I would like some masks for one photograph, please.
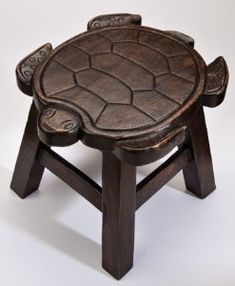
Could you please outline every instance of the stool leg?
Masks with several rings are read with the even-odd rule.
[[[11,189],[18,195],[22,198],[26,197],[33,192],[38,189],[43,174],[44,168],[36,160],[36,155],[39,149],[42,144],[38,137],[37,132],[37,118],[38,112],[33,102],[32,103],[24,133],[18,156],[15,167],[14,173],[12,179],[11,185]]]
[[[210,150],[207,131],[204,114],[203,107],[193,116],[189,125],[189,143],[194,159],[183,171],[186,187],[190,191],[200,198],[204,198],[205,197],[215,190],[215,184],[214,177],[213,168]]]
[[[103,198],[103,221],[102,244],[102,267],[118,280],[127,273],[132,268],[133,264],[134,240],[135,208],[136,210],[136,167],[120,161],[110,152],[103,152],[103,161],[102,180],[103,190],[102,194]]]

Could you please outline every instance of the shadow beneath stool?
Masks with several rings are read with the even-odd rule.
[[[102,160],[102,152],[96,149],[90,148],[84,145],[80,142],[78,143],[73,145],[65,148],[64,147],[60,148],[53,148],[53,150],[63,157],[65,159],[78,168],[88,176],[98,183],[99,184],[101,184],[101,180]]]
[[[160,166],[166,160],[162,159],[161,160],[142,166],[138,167],[137,169],[137,173],[138,181],[140,181],[143,179]],[[185,185],[182,173],[182,171],[180,171],[177,175],[172,178],[166,185],[172,186],[171,187],[183,192],[187,192],[186,191]]]
[[[183,173],[181,170],[180,172],[173,177],[166,185],[171,187],[188,195],[193,197],[198,198],[197,196],[186,189],[184,180]],[[158,161],[144,166],[138,167],[137,172],[138,181],[140,181],[150,174],[152,172],[161,165],[163,161]],[[164,187],[165,186],[161,187],[164,188]]]
[[[42,182],[41,192],[37,191],[33,193],[23,201],[9,188],[12,173],[3,167],[0,167],[1,178],[5,178],[1,182],[0,186],[1,190],[0,209],[0,214],[1,220],[5,221],[9,224],[14,226],[24,231],[45,242],[51,246],[61,251],[71,257],[94,269],[99,272],[104,273],[108,276],[101,266],[101,245],[91,239],[76,231],[61,221],[61,217],[63,213],[78,201],[81,197],[75,193],[59,179],[48,173],[45,174],[45,182]],[[94,162],[94,157],[86,159],[95,167]]]

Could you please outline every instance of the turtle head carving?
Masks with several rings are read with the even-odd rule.
[[[67,146],[72,144],[78,141],[79,137],[79,127],[81,124],[79,117],[68,110],[63,110],[56,107],[49,107],[44,110],[40,113],[38,120],[38,133],[41,141],[48,145],[61,146]]]

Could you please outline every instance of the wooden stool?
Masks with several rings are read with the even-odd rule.
[[[172,31],[163,31],[141,26],[141,19],[140,15],[121,14],[117,15],[102,15],[91,20],[88,24],[88,31],[68,40],[53,50],[50,43],[41,47],[22,60],[16,68],[18,86],[23,92],[33,97],[33,101],[14,172],[11,187],[22,199],[38,189],[45,167],[51,171],[84,197],[103,213],[102,254],[102,266],[118,280],[129,271],[133,264],[135,211],[181,170],[183,170],[186,188],[200,198],[204,198],[215,189],[213,169],[203,110],[203,106],[215,107],[223,101],[228,81],[228,69],[225,61],[221,56],[208,66],[194,49],[194,39],[181,33]],[[50,146],[67,146],[79,141],[103,152],[102,181],[102,188],[90,178],[50,149]],[[178,147],[177,151],[157,169],[136,185],[136,166],[154,162],[170,152],[174,147]]]

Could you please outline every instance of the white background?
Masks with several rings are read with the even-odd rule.
[[[234,85],[235,63],[234,15],[235,1],[231,0],[177,1],[138,0],[112,1],[82,1],[78,0],[50,1],[39,1],[27,0],[16,1],[0,0],[0,49],[1,53],[0,76],[0,244],[0,286],[99,285],[165,285],[235,286],[235,151],[235,89]],[[217,190],[203,201],[185,193],[185,188],[181,172],[136,213],[136,230],[134,267],[120,282],[116,281],[101,268],[101,234],[102,216],[96,209],[49,172],[45,173],[39,190],[25,200],[19,199],[9,188],[10,181],[23,132],[31,99],[20,92],[16,87],[14,69],[19,60],[39,46],[49,41],[55,46],[86,29],[86,24],[90,18],[99,14],[121,12],[140,13],[143,18],[143,25],[156,27],[160,29],[173,29],[181,31],[194,37],[196,42],[196,48],[208,63],[218,56],[223,55],[227,61],[230,72],[230,81],[225,101],[219,108],[205,110],[209,133],[217,186]],[[78,144],[58,151],[100,183],[101,154],[97,151]],[[154,168],[156,164],[138,168],[139,181]]]

